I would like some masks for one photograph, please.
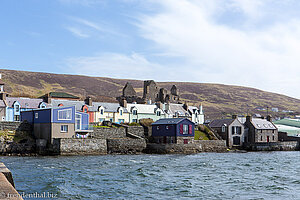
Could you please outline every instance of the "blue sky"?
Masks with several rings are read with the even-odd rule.
[[[1,68],[34,71],[85,75],[117,78],[152,79],[159,81],[180,81],[218,83],[247,86],[280,93],[299,98],[300,72],[300,2],[296,0],[159,0],[43,0],[2,0],[0,8],[0,35],[1,39],[0,52],[0,62]]]

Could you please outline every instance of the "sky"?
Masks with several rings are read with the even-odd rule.
[[[247,86],[300,98],[300,18],[300,1],[296,0],[141,0],[30,0],[23,1],[14,0],[1,0],[0,5],[0,68],[7,69],[68,74],[73,74],[128,79],[153,79],[157,81],[175,81],[228,84],[233,85]]]

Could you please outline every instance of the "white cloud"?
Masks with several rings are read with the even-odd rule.
[[[126,55],[114,53],[106,53],[102,54],[98,54],[93,56],[87,57],[70,58],[66,60],[67,65],[70,72],[94,76],[103,76],[119,78],[136,78],[134,79],[151,78],[160,76],[166,73],[161,65],[155,64],[150,62],[141,55],[136,53],[132,53],[131,55]],[[161,70],[162,73],[157,74],[158,70]]]
[[[300,19],[293,19],[279,23],[268,24],[262,27],[256,29],[246,30],[237,27],[233,28],[230,24],[221,23],[217,22],[214,18],[220,10],[218,3],[228,2],[228,9],[233,5],[238,9],[242,10],[246,18],[244,23],[263,23],[260,21],[250,21],[258,19],[254,16],[259,12],[262,12],[268,4],[258,0],[248,1],[249,0],[239,1],[235,0],[227,1],[223,0],[219,1],[215,0],[200,1],[176,0],[166,0],[164,1],[155,1],[164,8],[161,12],[141,17],[139,26],[145,38],[154,42],[157,47],[163,52],[185,58],[185,62],[181,63],[185,69],[189,69],[191,76],[186,77],[186,81],[215,82],[250,86],[300,97],[300,92],[296,91],[300,83],[300,79],[296,77],[300,72],[300,58],[298,55],[300,51]],[[261,15],[268,14],[263,12]]]
[[[77,28],[73,27],[67,27],[65,28],[69,31],[74,35],[80,38],[86,38],[91,37],[89,35],[85,33],[81,30]]]

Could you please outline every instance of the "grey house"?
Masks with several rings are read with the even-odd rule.
[[[247,116],[246,119],[245,126],[249,129],[248,133],[249,137],[249,142],[253,144],[256,143],[267,143],[278,142],[278,130],[274,124],[273,125],[271,116],[267,116],[267,119],[257,118],[252,118],[251,116]]]
[[[245,128],[243,124],[239,121],[235,115],[234,115],[232,119],[217,119],[212,121],[209,125],[211,129],[212,129],[222,137],[222,139],[226,140],[227,146],[230,147],[234,147],[232,146],[239,147],[243,145],[243,144],[248,142],[247,130],[245,130]]]

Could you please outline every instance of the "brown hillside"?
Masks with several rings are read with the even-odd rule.
[[[158,86],[170,89],[174,83],[179,89],[182,102],[186,101],[195,105],[202,103],[206,114],[210,119],[226,115],[237,114],[255,113],[266,114],[262,111],[257,110],[258,107],[268,108],[276,107],[282,110],[287,110],[300,111],[300,100],[283,95],[267,92],[252,88],[217,84],[181,82],[159,82]],[[33,72],[9,70],[0,69],[0,73],[2,73],[5,84],[5,89],[11,96],[21,96],[38,97],[50,91],[61,91],[70,93],[82,97],[91,96],[96,100],[101,101],[116,102],[115,97],[121,95],[122,88],[127,82],[131,82],[139,95],[142,96],[143,81],[137,80],[116,79],[99,77],[93,77],[77,75],[69,75]],[[287,115],[283,113],[271,113],[277,116]]]

